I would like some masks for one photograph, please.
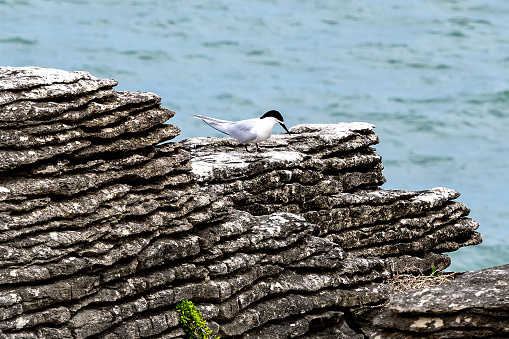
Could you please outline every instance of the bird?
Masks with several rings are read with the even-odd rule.
[[[188,113],[192,116],[203,121],[215,129],[232,137],[238,142],[244,145],[248,152],[247,143],[255,143],[257,150],[260,151],[258,143],[267,139],[271,136],[274,124],[280,124],[285,129],[288,134],[291,134],[285,125],[284,120],[280,112],[276,110],[269,110],[259,118],[255,118],[237,121],[236,122],[208,117],[196,114]]]

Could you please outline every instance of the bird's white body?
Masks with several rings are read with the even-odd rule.
[[[273,117],[257,118],[243,120],[235,122],[223,120],[194,114],[190,114],[202,120],[210,126],[221,132],[226,134],[232,137],[240,143],[244,144],[249,143],[257,143],[268,139],[272,133],[273,127],[276,124],[282,124],[283,122]]]

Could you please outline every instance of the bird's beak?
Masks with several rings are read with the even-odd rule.
[[[291,134],[287,128],[284,123],[280,123],[281,126],[285,129],[288,134]]]

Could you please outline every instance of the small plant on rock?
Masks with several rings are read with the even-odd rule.
[[[436,268],[437,267],[432,266],[431,269],[430,277],[438,277],[443,273]]]
[[[220,339],[217,335],[212,336],[212,331],[213,330],[209,329],[200,312],[191,301],[185,299],[178,303],[176,307],[176,311],[180,313],[180,317],[179,321],[184,328],[184,330],[188,335],[190,339]]]

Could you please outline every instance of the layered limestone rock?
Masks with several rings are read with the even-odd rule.
[[[393,338],[455,338],[500,338],[509,336],[509,265],[505,265],[472,272],[467,272],[449,283],[433,287],[391,295],[388,306],[378,311],[370,313],[368,317],[371,331],[367,331],[370,337]]]
[[[175,143],[163,143],[180,133],[177,127],[164,123],[175,114],[160,106],[160,99],[152,93],[114,91],[115,80],[96,78],[87,73],[35,68],[0,67],[0,332],[4,338],[97,338],[184,337],[174,305],[182,299],[195,301],[212,329],[222,337],[269,338],[361,338],[375,330],[363,330],[365,309],[383,305],[392,294],[392,287],[384,282],[395,273],[419,274],[434,268],[444,269],[451,263],[446,253],[481,241],[477,223],[468,218],[469,208],[455,200],[460,194],[452,189],[438,188],[422,191],[383,190],[382,160],[373,147],[379,141],[370,123],[351,123],[293,126],[291,135],[275,135],[261,144],[262,152],[246,152],[243,146],[228,138],[197,138]]]

